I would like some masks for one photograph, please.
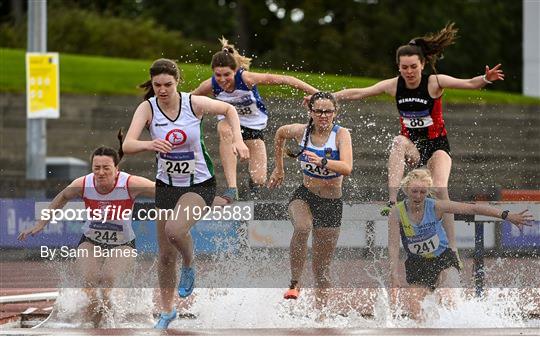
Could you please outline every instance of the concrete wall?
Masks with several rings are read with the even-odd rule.
[[[477,193],[491,193],[498,188],[540,188],[540,106],[499,106],[473,103],[469,105],[444,104],[444,111],[453,157],[453,168],[450,180],[450,193],[457,198],[466,199]],[[87,161],[92,150],[99,145],[117,146],[116,133],[119,127],[128,128],[135,108],[141,100],[137,97],[125,96],[94,96],[62,95],[61,119],[47,121],[47,155],[76,157]],[[399,133],[398,117],[394,104],[369,101],[362,103],[346,104],[341,107],[339,123],[351,129],[354,147],[354,171],[352,176],[345,184],[347,198],[359,200],[384,200],[386,196],[386,167],[389,145],[393,137]],[[24,179],[25,165],[25,100],[23,94],[0,94],[0,196],[20,196],[29,185]],[[269,174],[273,168],[273,136],[277,128],[283,124],[307,121],[306,113],[297,100],[269,99],[270,121],[267,134],[267,147],[269,158]],[[154,158],[151,152],[127,157],[121,166],[129,172],[152,178],[154,174]],[[214,118],[205,118],[205,141],[216,166],[219,187],[225,185],[219,161],[218,140],[215,129],[216,122]],[[266,196],[281,199],[288,198],[291,190],[301,182],[298,166],[293,160],[286,159],[287,174],[283,189]],[[242,189],[247,187],[247,165],[243,164],[239,178]],[[57,190],[64,186],[65,182],[48,181],[39,185]]]

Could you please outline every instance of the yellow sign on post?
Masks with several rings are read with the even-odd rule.
[[[26,62],[27,102],[27,118],[59,118],[59,60],[58,53],[26,53]]]

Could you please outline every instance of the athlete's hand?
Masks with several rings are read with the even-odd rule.
[[[29,235],[33,236],[42,231],[46,224],[36,224],[34,227],[28,228],[21,232],[18,237],[17,239],[20,241],[24,241]]]
[[[312,163],[318,166],[321,166],[322,164],[322,157],[320,157],[316,154],[313,152],[306,150],[304,150],[303,154],[305,155],[309,163]]]
[[[269,179],[267,184],[268,188],[273,188],[277,187],[281,185],[284,179],[284,170],[275,168],[272,173]]]
[[[308,96],[304,96],[302,104],[302,106],[308,107],[310,105],[308,105],[312,95],[306,95]]]
[[[523,230],[523,226],[532,226],[532,221],[534,221],[532,214],[528,213],[528,210],[525,210],[519,213],[509,213],[506,219],[512,223],[522,231]]]
[[[162,139],[155,139],[151,141],[149,141],[149,143],[148,150],[157,152],[162,153],[168,153],[172,151],[172,145],[169,141]]]
[[[500,80],[504,80],[504,74],[502,69],[500,69],[501,65],[502,64],[498,64],[492,69],[491,70],[487,64],[485,67],[485,76],[487,80],[492,82],[495,81]]]
[[[232,143],[233,151],[234,154],[240,157],[241,160],[248,160],[250,155],[248,147],[246,145],[243,141],[238,141],[240,142],[234,142]]]

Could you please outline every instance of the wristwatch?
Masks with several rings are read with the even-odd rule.
[[[328,162],[329,161],[325,158],[322,158],[321,163],[321,167],[324,168],[325,168]]]
[[[509,212],[509,210],[504,210],[501,215],[501,219],[505,220],[508,216]]]

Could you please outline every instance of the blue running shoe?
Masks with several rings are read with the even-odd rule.
[[[178,294],[181,298],[185,298],[189,296],[192,292],[194,288],[195,278],[195,271],[193,267],[182,267],[181,270],[180,281],[178,287]]]
[[[172,312],[168,313],[161,312],[159,318],[158,322],[155,324],[154,328],[157,329],[167,329],[169,325],[177,316],[177,311],[175,307]]]

